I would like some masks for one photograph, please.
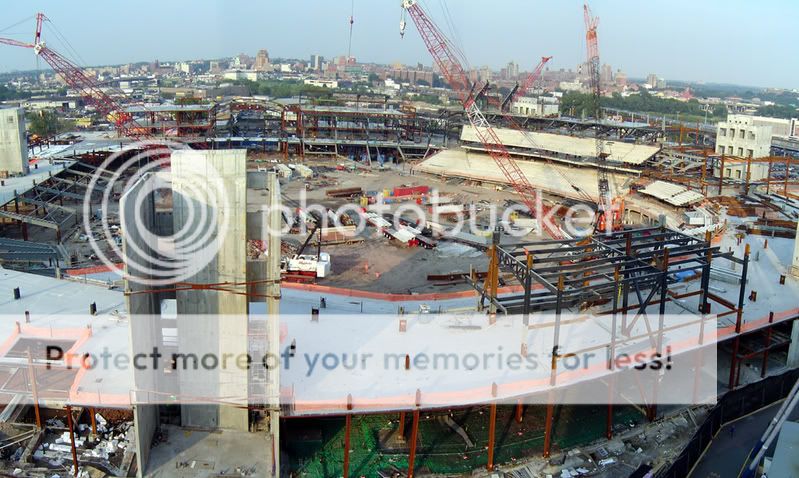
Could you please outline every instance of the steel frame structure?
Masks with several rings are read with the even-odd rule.
[[[633,292],[639,300],[639,313],[643,314],[659,291],[666,290],[667,294],[660,294],[663,300],[668,301],[668,285],[675,283],[674,274],[678,272],[697,271],[707,278],[710,265],[709,254],[715,259],[725,259],[739,263],[743,261],[729,252],[721,252],[718,246],[712,246],[707,237],[703,240],[660,226],[655,226],[604,234],[597,234],[585,239],[525,242],[508,246],[497,246],[500,267],[510,271],[525,288],[525,294],[496,298],[497,302],[510,313],[528,313],[610,302],[619,290],[623,290],[621,308],[616,304],[611,311],[630,310],[627,298]],[[542,290],[534,292],[527,286],[535,283],[544,286]],[[705,283],[700,286],[703,297],[710,298]],[[665,274],[666,280],[664,289],[663,278]],[[562,288],[558,285],[562,277]]]
[[[364,149],[370,156],[375,149],[383,152],[387,150],[396,151],[398,158],[426,156],[431,151],[446,145],[449,126],[449,119],[419,115],[410,109],[390,110],[382,108],[321,105],[291,105],[284,107],[280,115],[279,131],[275,133],[280,151],[286,155],[291,151],[302,157],[307,154],[339,156],[342,150]]]
[[[139,107],[125,108],[125,114],[132,116],[137,113],[142,115],[138,121],[139,128],[143,128],[145,135],[153,137],[160,136],[166,137],[173,136],[180,138],[204,138],[213,137],[216,126],[217,104],[181,104],[168,106],[162,105],[156,110]]]
[[[715,315],[717,319],[735,315],[735,336],[731,340],[730,390],[737,385],[740,373],[740,362],[762,353],[764,364],[768,359],[768,351],[785,345],[785,338],[772,340],[773,313],[766,334],[766,342],[763,348],[748,347],[741,353],[743,314],[750,251],[747,245],[743,258],[736,258],[732,252],[721,252],[719,246],[712,246],[709,232],[702,240],[659,226],[595,235],[584,239],[527,242],[506,246],[499,245],[499,233],[495,233],[493,243],[489,249],[490,263],[489,278],[497,277],[500,267],[510,271],[523,286],[523,293],[499,297],[495,286],[488,281],[482,286],[474,275],[467,280],[479,294],[481,307],[488,300],[492,309],[508,313],[521,313],[525,324],[529,325],[529,315],[534,312],[551,311],[555,315],[551,378],[553,386],[558,367],[557,343],[561,324],[561,314],[567,309],[606,306],[598,315],[609,315],[612,322],[610,344],[611,352],[616,339],[629,338],[636,321],[644,320],[652,346],[660,352],[664,331],[668,329],[664,316],[668,302],[695,296],[699,297],[698,313],[703,316],[710,313],[711,300],[726,310]],[[723,258],[740,265],[742,270],[737,304],[711,293],[709,286],[712,261]],[[677,281],[674,275],[688,271],[698,273],[700,278],[697,290],[678,293],[668,288]],[[550,455],[554,403],[547,404],[544,452],[545,457]],[[608,405],[606,436],[611,439],[613,406]],[[646,407],[647,418],[651,421],[657,417],[657,407],[652,405]],[[657,306],[657,324],[651,324],[647,309]],[[521,354],[527,354],[526,345],[522,344]],[[619,324],[622,336],[615,335]],[[616,321],[621,313],[621,323]]]
[[[62,241],[62,231],[80,221],[80,206],[64,206],[64,199],[83,201],[87,193],[92,175],[79,169],[84,168],[95,171],[99,170],[83,163],[74,163],[64,170],[33,184],[33,188],[20,192],[15,192],[14,197],[4,204],[0,205],[0,224],[5,224],[7,220],[18,224],[24,241],[28,240],[28,224],[55,230],[57,242]],[[99,194],[105,191],[106,179],[101,177],[92,190],[92,194]],[[104,171],[99,171],[100,175],[108,174]]]
[[[799,158],[791,156],[770,156],[758,158],[732,156],[717,153],[712,149],[701,146],[681,146],[666,148],[659,154],[658,159],[647,164],[641,172],[645,176],[682,184],[707,196],[714,191],[721,196],[725,185],[742,185],[746,194],[753,186],[766,185],[766,194],[779,191],[786,196],[797,197],[789,191],[789,186],[799,185],[799,179],[791,179],[788,174],[778,177],[774,177],[775,170],[774,165],[783,165],[786,172],[799,163]],[[725,176],[726,166],[745,163],[746,171],[742,178],[733,178]],[[751,180],[751,169],[753,164],[764,164],[768,164],[768,173],[764,179]],[[716,170],[720,171],[718,176],[713,176]]]

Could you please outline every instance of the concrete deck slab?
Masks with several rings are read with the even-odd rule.
[[[189,430],[174,426],[162,426],[166,439],[152,448],[150,458],[145,475],[152,478],[215,478],[225,476],[271,476],[272,466],[272,446],[265,432],[253,433],[224,430],[212,432]]]

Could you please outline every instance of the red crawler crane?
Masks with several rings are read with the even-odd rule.
[[[458,56],[454,53],[452,45],[433,21],[427,15],[416,0],[402,0],[401,7],[410,15],[426,46],[447,82],[459,95],[468,119],[484,147],[518,195],[533,216],[537,216],[538,202],[537,192],[530,183],[525,175],[514,161],[494,130],[476,104],[476,91],[472,86]],[[553,238],[562,240],[563,234],[559,227],[551,223],[547,218],[552,216],[548,208],[543,207],[543,202],[540,207],[543,213],[538,218],[542,227]],[[400,24],[400,32],[404,36],[405,22],[403,19]]]
[[[596,154],[599,198],[597,205],[597,219],[595,227],[595,231],[616,230],[622,229],[622,216],[624,207],[622,198],[611,198],[606,161],[609,154],[604,151],[604,141],[599,130],[602,115],[601,104],[601,93],[598,39],[597,30],[599,18],[592,16],[591,11],[587,4],[584,4],[584,18],[586,34],[587,58],[587,63],[591,97],[589,114],[591,114],[596,122],[595,129]],[[611,218],[608,224],[608,214]]]
[[[33,49],[34,53],[45,60],[64,80],[67,84],[93,105],[103,117],[113,113],[115,125],[120,135],[138,140],[147,139],[151,137],[147,130],[137,123],[132,117],[124,111],[116,101],[104,92],[96,82],[84,74],[82,70],[60,54],[46,46],[45,42],[41,38],[43,22],[50,20],[42,13],[38,13],[36,17],[36,29],[33,43],[27,43],[12,39],[0,38],[0,43],[26,48]]]

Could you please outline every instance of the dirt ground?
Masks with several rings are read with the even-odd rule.
[[[373,291],[402,294],[458,291],[471,288],[466,284],[436,283],[427,280],[427,274],[467,273],[472,265],[478,271],[487,271],[488,259],[484,252],[467,245],[448,240],[439,240],[436,248],[429,250],[419,247],[407,247],[396,244],[381,235],[372,227],[367,227],[362,235],[364,242],[356,244],[324,246],[321,251],[331,254],[332,272],[330,277],[318,280],[317,284]],[[299,200],[302,188],[306,190],[307,204],[320,204],[334,209],[353,201],[342,199],[332,199],[325,197],[326,190],[359,187],[366,191],[374,191],[401,186],[417,186],[426,185],[454,198],[455,202],[466,204],[473,203],[483,208],[492,203],[502,207],[506,200],[516,199],[513,190],[498,190],[492,186],[473,185],[457,181],[445,181],[430,176],[410,175],[408,166],[391,169],[366,171],[339,171],[332,169],[330,161],[316,163],[310,162],[303,163],[316,169],[317,177],[306,181],[296,178],[283,182],[282,193],[291,200]],[[488,224],[488,212],[481,212],[476,218],[477,224]],[[526,239],[537,240],[541,237],[532,235]],[[294,236],[292,240],[302,242],[302,237]]]
[[[486,254],[466,245],[445,241],[440,242],[437,248],[429,250],[418,247],[411,248],[398,246],[380,236],[357,245],[339,245],[324,248],[331,256],[333,274],[328,278],[318,280],[318,284],[379,292],[408,294],[415,293],[444,292],[466,290],[469,286],[462,284],[441,286],[427,280],[427,275],[460,272],[468,272],[471,264],[479,271],[485,271],[489,263]]]

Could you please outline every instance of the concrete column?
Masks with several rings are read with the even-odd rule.
[[[791,335],[791,343],[789,347],[786,364],[788,368],[794,368],[799,367],[799,321],[794,320],[792,324]]]
[[[268,254],[266,278],[272,282],[267,287],[268,336],[268,351],[276,356],[280,356],[280,307],[279,309],[281,239],[279,235],[273,234],[268,237]],[[279,432],[280,422],[280,383],[279,370],[268,376],[268,385],[270,430],[273,446],[277,447],[279,451],[275,454],[273,469],[276,476],[280,476],[280,454],[279,450],[280,436]],[[280,208],[281,202],[280,185],[276,173],[270,172],[267,177],[267,187],[269,191],[269,198],[270,212],[268,218],[271,230],[276,231],[280,230],[282,223]]]
[[[148,174],[139,179],[120,199],[120,214],[123,236],[123,254],[125,258],[125,298],[128,314],[130,349],[131,355],[149,353],[156,347],[162,351],[162,340],[159,319],[160,307],[158,294],[143,292],[151,288],[144,281],[153,279],[146,269],[154,267],[149,259],[155,255],[151,244],[143,237],[142,232],[136,225],[137,220],[154,230],[155,222],[155,206],[150,181],[155,180],[155,174]],[[137,476],[142,477],[146,469],[153,437],[159,425],[158,405],[148,404],[159,397],[151,394],[152,391],[162,390],[164,386],[159,373],[149,368],[142,369],[133,367],[133,388],[131,395],[133,403],[137,472]],[[132,276],[139,280],[127,280]]]
[[[793,253],[791,270],[791,274],[799,278],[799,222],[797,228],[795,239],[794,249]]]
[[[211,227],[210,235],[220,246],[208,248],[209,257],[198,253],[198,261],[208,262],[185,281],[193,284],[246,283],[246,150],[178,150],[171,156],[174,230],[203,235]],[[193,289],[176,292],[178,317],[177,322],[179,352],[185,354],[194,354],[198,357],[214,354],[221,362],[222,357],[246,354],[248,350],[248,297],[225,290],[207,290]],[[178,372],[181,397],[203,397],[200,404],[181,407],[182,425],[206,428],[224,428],[244,431],[248,430],[248,372],[238,367],[220,365],[211,369],[180,368]],[[204,212],[209,219],[202,221],[198,216]]]

